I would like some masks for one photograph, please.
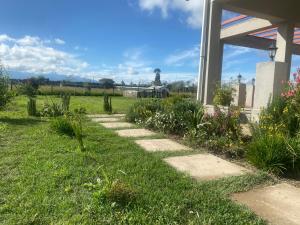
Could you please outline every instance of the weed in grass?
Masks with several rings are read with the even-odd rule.
[[[135,201],[135,200],[137,196],[137,192],[127,184],[119,180],[113,180],[108,177],[107,173],[105,173],[103,169],[102,172],[102,179],[98,178],[95,184],[89,183],[83,185],[88,188],[89,188],[89,190],[93,191],[93,196],[97,205],[101,202],[104,203],[109,203],[113,207],[119,207],[124,208],[128,206]]]

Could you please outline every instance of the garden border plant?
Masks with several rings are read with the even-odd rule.
[[[164,100],[156,99],[142,99],[135,103],[129,110],[126,117],[129,122],[134,122],[151,129],[162,131],[168,134],[177,135],[187,140],[190,145],[205,147],[216,153],[223,153],[230,157],[243,157],[242,138],[240,124],[240,112],[238,108],[234,107],[229,107],[227,111],[223,111],[217,106],[215,106],[215,113],[212,115],[205,113],[204,107],[195,101],[176,96]]]

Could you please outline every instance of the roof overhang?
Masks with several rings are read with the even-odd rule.
[[[299,11],[300,5],[300,0],[211,0],[213,1],[222,3],[223,10],[224,9],[259,18],[275,21],[281,20],[286,21],[300,25],[300,15]]]

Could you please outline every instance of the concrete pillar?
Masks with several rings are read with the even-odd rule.
[[[221,4],[213,0],[210,5],[210,14],[208,31],[207,48],[207,54],[205,70],[204,89],[204,104],[209,105],[213,103],[213,99],[216,86],[221,80],[222,67],[223,53],[223,44],[220,39],[221,29],[222,13],[222,9]]]
[[[254,99],[255,88],[255,84],[247,84],[246,87],[246,100],[245,107],[247,108],[251,108],[253,107]]]
[[[288,63],[278,62],[265,62],[263,63],[259,63],[257,64],[256,85],[254,97],[254,110],[259,110],[262,108],[266,107],[271,100],[276,96],[279,96],[282,92],[284,88],[284,85],[282,84],[282,80],[284,80],[286,76],[285,72],[289,66]]]
[[[246,84],[240,83],[237,84],[233,86],[235,92],[233,97],[233,101],[232,103],[234,106],[245,107],[246,97]]]
[[[277,40],[276,44],[278,49],[276,54],[275,61],[287,63],[288,65],[287,69],[288,70],[284,71],[286,76],[284,80],[287,81],[289,80],[290,76],[291,65],[292,57],[293,40],[294,36],[294,25],[292,24],[285,23],[279,25],[277,35]]]

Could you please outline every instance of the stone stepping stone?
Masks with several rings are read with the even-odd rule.
[[[149,130],[143,129],[127,129],[125,130],[120,130],[116,131],[117,134],[122,137],[146,137],[155,135],[156,133],[153,132]]]
[[[267,221],[274,225],[300,225],[300,189],[286,183],[282,183],[277,185],[249,191],[250,192],[234,194],[233,199],[238,202],[246,205],[258,215]]]
[[[133,124],[125,122],[109,122],[105,123],[99,123],[106,128],[112,129],[121,128],[129,128],[133,127]]]
[[[250,171],[242,167],[217,157],[210,154],[195,154],[197,155],[183,156],[175,157],[171,157],[164,159],[168,164],[175,168],[179,171],[184,172],[188,174],[192,177],[199,180],[210,180],[222,178],[230,176],[236,176],[243,175],[250,172]]]
[[[124,118],[120,117],[111,117],[109,118],[92,118],[92,121],[97,122],[118,122]]]
[[[147,151],[151,152],[164,151],[176,151],[191,150],[191,149],[187,147],[169,139],[151,139],[147,140],[136,140],[135,142],[140,146]]]
[[[87,117],[92,118],[104,118],[119,117],[125,117],[125,114],[96,114],[92,115],[87,115]]]

